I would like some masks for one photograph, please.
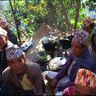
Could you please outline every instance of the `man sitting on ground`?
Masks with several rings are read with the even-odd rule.
[[[89,48],[88,50],[89,45],[88,44],[89,34],[86,33],[88,32],[82,31],[81,31],[76,34],[75,35],[72,40],[71,45],[72,54],[70,55],[67,61],[64,65],[62,69],[56,74],[55,75],[53,79],[52,79],[50,83],[49,81],[51,88],[52,86],[52,90],[54,88],[58,89],[56,90],[57,92],[60,87],[58,86],[62,86],[61,88],[65,89],[63,88],[65,88],[69,86],[73,85],[76,75],[79,69],[82,68],[88,69],[94,72],[96,72],[96,61],[92,56],[90,53]],[[63,79],[64,82],[62,82],[62,77]],[[61,90],[63,90],[61,89],[59,89]]]
[[[9,67],[8,67],[4,70],[2,74],[4,82],[8,85],[12,86],[13,89],[11,89],[8,91],[12,90],[10,91],[14,93],[11,93],[12,96],[14,95],[18,96],[19,93],[19,96],[42,96],[43,94],[43,81],[41,71],[39,65],[35,63],[29,62],[27,61],[24,53],[18,46],[14,45],[6,49],[7,60],[8,62]],[[7,87],[10,88],[12,87]]]

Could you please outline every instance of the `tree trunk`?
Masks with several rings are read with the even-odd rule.
[[[25,4],[26,10],[25,18],[26,18],[28,17],[27,12],[28,14],[27,8],[28,10],[28,2],[29,1],[25,0]]]
[[[68,16],[67,11],[63,3],[61,1],[62,12],[63,12],[65,17],[65,21],[68,32],[69,34],[71,31],[71,24],[70,24]]]
[[[15,7],[15,4],[14,4],[14,9],[13,9],[12,3],[11,3],[11,0],[9,0],[9,3],[12,11],[13,17],[14,18],[15,26],[16,26],[17,34],[18,35],[19,43],[21,44],[21,38],[20,37],[21,34],[20,35],[19,26],[18,26],[17,17],[16,17],[16,7]],[[14,3],[15,3],[15,0],[14,0]],[[15,9],[15,10],[14,10]]]
[[[79,16],[80,4],[80,0],[76,0],[76,8],[75,21],[74,30],[76,30],[77,26],[77,24]]]
[[[51,0],[47,0],[47,7],[46,7],[49,12],[48,13],[47,18],[47,22],[46,23],[52,27],[53,26],[52,22],[53,24],[52,17],[53,19],[52,14],[52,5]]]
[[[47,16],[47,22],[46,23],[52,27],[54,27],[55,29],[56,25],[55,27],[56,23],[56,9],[54,7],[56,6],[53,5],[51,0],[47,0],[47,7],[46,8],[49,12]]]
[[[26,16],[23,17],[28,18],[28,0],[25,0],[25,4],[26,10],[25,12],[27,12],[23,14]],[[25,29],[27,34],[26,38],[27,36],[29,39],[30,35],[28,29]],[[28,24],[27,26],[30,26],[30,20]]]

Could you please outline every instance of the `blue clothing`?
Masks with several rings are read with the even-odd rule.
[[[92,71],[93,72],[95,72],[96,70],[96,61],[91,55],[89,49],[86,49],[82,55],[78,57],[71,55],[69,57],[66,63],[59,73],[57,74],[56,79],[59,80],[62,78],[66,75],[68,75],[65,73],[68,73],[68,69],[70,68],[70,64],[71,65],[74,60],[75,62],[72,66],[71,71],[70,69],[70,74],[69,75],[70,81],[74,82],[76,75],[79,69],[82,68],[88,69]]]

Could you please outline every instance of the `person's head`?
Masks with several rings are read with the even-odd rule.
[[[89,18],[85,18],[83,21],[83,30],[90,32],[92,31],[94,27],[94,23],[93,20],[92,20]]]
[[[0,27],[0,49],[3,49],[7,43],[8,37],[7,36],[7,32],[3,29]]]
[[[16,45],[15,45],[11,46],[11,47],[6,49],[6,53],[8,64],[10,67],[10,68],[12,71],[13,72],[16,74],[21,74],[25,71],[25,67],[26,59],[24,52]]]
[[[7,31],[8,29],[8,25],[6,21],[2,19],[0,19],[0,27]]]
[[[76,56],[80,56],[88,47],[88,40],[89,34],[88,36],[87,32],[83,31],[76,33],[72,40],[71,45],[72,54]]]

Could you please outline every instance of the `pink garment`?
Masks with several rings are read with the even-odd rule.
[[[67,88],[63,90],[63,96],[74,96],[75,90],[75,86],[69,86],[71,87],[67,87]]]

